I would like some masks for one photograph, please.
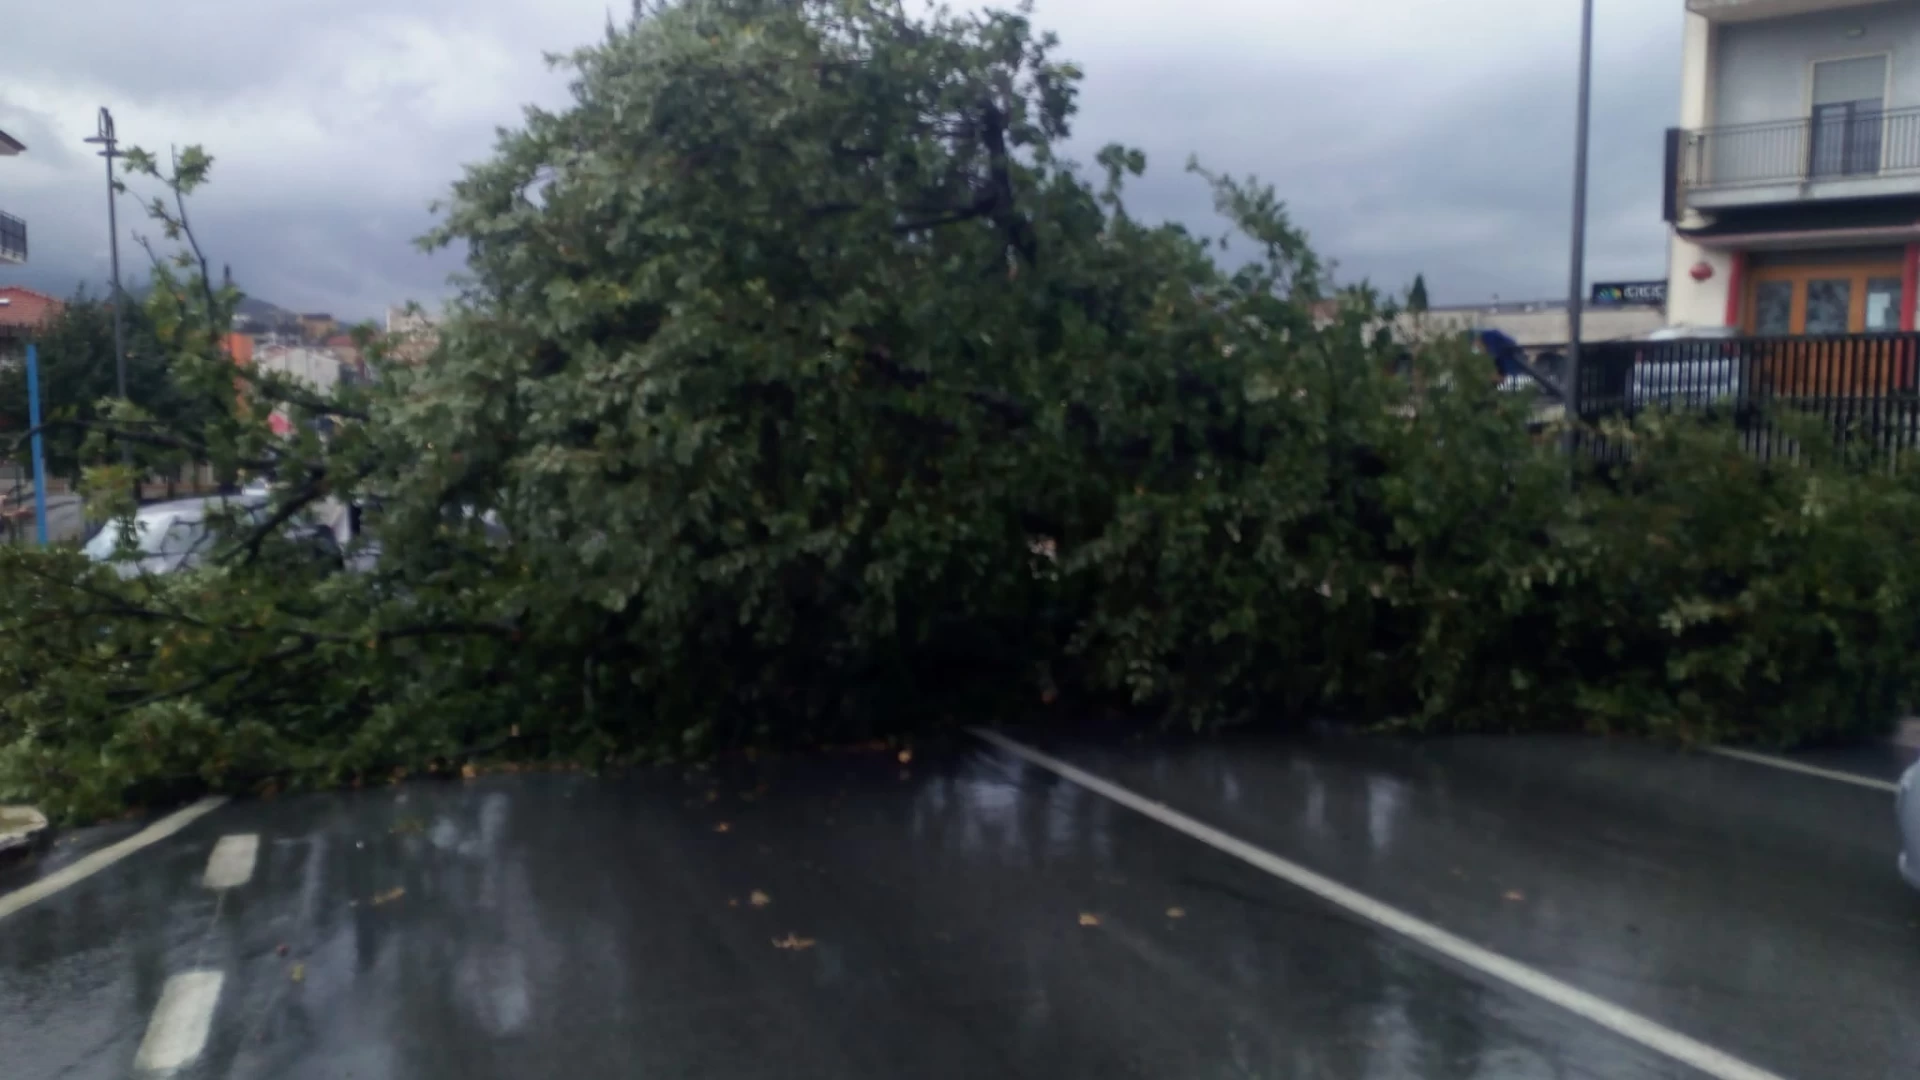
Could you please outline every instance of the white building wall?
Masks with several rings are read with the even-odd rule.
[[[1417,315],[1401,315],[1396,328],[1403,339],[1427,339],[1467,331],[1498,329],[1524,348],[1564,347],[1570,339],[1570,322],[1565,306],[1544,305],[1532,310],[1510,306],[1502,308],[1439,308]],[[1658,307],[1586,307],[1582,319],[1582,338],[1586,343],[1640,339],[1668,322]]]
[[[269,346],[255,350],[254,365],[259,370],[276,372],[304,382],[322,393],[330,393],[340,380],[340,361],[331,351],[323,349],[283,346]]]
[[[1713,85],[1712,126],[1802,119],[1811,115],[1812,65],[1817,61],[1889,53],[1890,86],[1885,106],[1889,109],[1920,107],[1920,3],[1909,0],[1753,21],[1729,23],[1716,27],[1712,73],[1702,73]]]
[[[1712,252],[1670,232],[1667,316],[1670,326],[1724,326],[1732,261],[1726,253]],[[1690,130],[1721,123],[1711,89],[1717,81],[1717,40],[1721,29],[1704,17],[1690,12],[1684,16],[1681,97],[1679,126]],[[1694,280],[1693,269],[1704,262],[1713,273],[1703,281]],[[1682,223],[1691,227],[1703,223],[1698,214],[1683,210]]]
[[[1707,249],[1676,235],[1670,241],[1668,304],[1669,323],[1676,326],[1717,327],[1726,325],[1727,305],[1732,282],[1733,258],[1728,252]],[[1712,274],[1704,280],[1696,281],[1693,276],[1694,268],[1704,263]]]

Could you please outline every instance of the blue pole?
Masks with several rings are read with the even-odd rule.
[[[31,455],[34,478],[34,494],[38,544],[43,547],[49,544],[46,499],[45,461],[42,436],[39,430],[41,423],[37,353],[37,344],[29,343],[26,349],[26,358],[31,438]]]

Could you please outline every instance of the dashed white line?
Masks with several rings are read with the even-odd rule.
[[[203,969],[178,972],[167,980],[134,1061],[136,1072],[161,1073],[178,1069],[192,1062],[204,1049],[223,981],[223,974],[216,970]]]
[[[253,874],[257,858],[258,834],[231,834],[220,838],[213,849],[203,876],[203,884],[210,889],[229,889],[245,884]]]
[[[173,835],[194,821],[224,804],[225,797],[216,796],[206,798],[172,813],[126,839],[81,858],[71,865],[19,889],[0,896],[0,920],[32,904],[98,872],[143,848]]]
[[[1717,755],[1783,770],[1887,792],[1898,792],[1897,783],[1838,770],[1817,767],[1775,756],[1727,747],[1708,747],[1709,751]]]
[[[990,744],[1315,895],[1366,920],[1466,966],[1548,1002],[1718,1080],[1782,1080],[1776,1075],[1514,960],[1509,959],[1281,857],[1095,775],[990,730],[975,728],[973,733]]]

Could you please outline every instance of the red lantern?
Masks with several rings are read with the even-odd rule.
[[[1711,278],[1714,274],[1714,269],[1709,263],[1703,260],[1695,264],[1690,270],[1690,275],[1695,281],[1703,282]]]

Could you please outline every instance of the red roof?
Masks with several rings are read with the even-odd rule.
[[[20,286],[0,286],[0,313],[0,332],[25,330],[38,327],[59,313],[64,307],[64,302],[54,297]]]

